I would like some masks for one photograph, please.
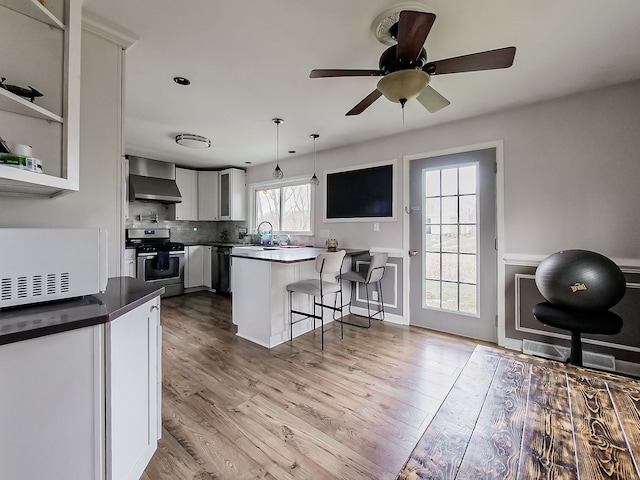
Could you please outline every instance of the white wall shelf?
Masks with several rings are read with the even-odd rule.
[[[45,109],[34,103],[27,100],[4,89],[0,88],[0,110],[2,110],[33,117],[45,120],[63,123],[63,118]]]
[[[41,174],[18,168],[4,165],[0,165],[0,191],[4,195],[17,196],[15,195],[30,196],[44,196],[51,197],[55,196],[63,191],[78,191],[78,185],[72,185],[67,179],[44,174]]]
[[[61,46],[59,65],[64,74],[61,82],[53,85],[62,99],[62,114],[60,115],[4,89],[0,89],[0,111],[19,115],[18,119],[5,114],[0,131],[11,131],[32,140],[34,147],[41,141],[40,147],[48,145],[46,139],[62,125],[59,144],[49,147],[50,151],[35,155],[46,164],[53,159],[49,172],[55,175],[40,174],[0,164],[0,195],[53,197],[63,193],[79,191],[80,71],[82,7],[82,0],[51,0],[50,9],[38,0],[0,0],[0,13],[5,22],[11,22],[10,11],[15,12],[12,19],[17,21],[23,15],[35,21],[25,19],[24,34],[37,43],[29,43],[29,48],[20,48],[20,43],[9,60],[8,69],[15,72],[18,78],[21,74],[30,79],[39,76],[37,71],[25,72],[21,67],[29,62],[34,53],[33,45],[50,39],[48,26],[62,32],[63,38]],[[34,118],[47,122],[40,125],[21,119]],[[10,134],[4,139],[12,142]]]
[[[0,5],[3,5],[8,8],[51,26],[64,30],[66,26],[57,18],[43,5],[37,0],[0,0]]]

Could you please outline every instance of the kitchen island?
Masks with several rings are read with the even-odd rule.
[[[327,249],[310,247],[292,248],[252,247],[233,247],[232,254],[231,277],[233,297],[232,308],[232,321],[238,327],[237,335],[265,347],[270,348],[289,340],[290,333],[289,322],[289,297],[286,286],[290,283],[307,278],[317,278],[318,274],[315,270],[315,259],[319,253],[325,253]],[[294,307],[299,310],[313,311],[313,296],[294,294]],[[294,324],[293,338],[313,329],[313,319],[309,318]],[[342,271],[348,271],[352,268],[350,257],[369,253],[362,249],[345,249],[346,255]],[[343,286],[343,304],[350,298],[350,286],[347,281]],[[333,321],[333,311],[325,309],[323,313],[325,323]],[[333,296],[325,296],[325,303],[333,304],[334,300]],[[316,327],[320,328],[319,321]],[[336,301],[339,306],[340,299]]]
[[[105,479],[138,479],[155,451],[160,433],[160,337],[160,296],[165,289],[128,277],[109,278],[105,293],[15,308],[7,308],[0,311],[0,410],[0,479],[60,478]]]

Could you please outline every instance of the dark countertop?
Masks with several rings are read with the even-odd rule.
[[[232,252],[231,256],[235,258],[241,258],[282,263],[295,263],[313,260],[321,253],[327,253],[326,248],[306,247],[291,248],[283,247],[265,250],[258,246],[246,248],[235,248]],[[367,249],[338,249],[345,250],[347,256],[354,256],[368,253]]]
[[[215,246],[230,247],[243,246],[247,244],[236,242],[183,242],[185,246],[195,246],[199,245],[208,246]]]
[[[4,309],[0,310],[0,345],[12,343],[48,335],[109,322],[134,309],[152,299],[164,293],[164,287],[151,286],[147,283],[130,277],[115,277],[108,280],[106,292],[102,293],[53,302]]]

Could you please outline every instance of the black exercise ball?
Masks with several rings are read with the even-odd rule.
[[[591,251],[581,250],[565,250],[553,254],[542,261],[535,272],[535,281],[539,291],[549,303],[562,308],[582,310],[606,310],[614,306],[621,300],[625,293],[626,284],[624,275],[620,269],[613,261],[602,255]]]

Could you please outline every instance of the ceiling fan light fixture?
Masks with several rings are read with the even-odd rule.
[[[175,142],[180,145],[186,147],[196,149],[201,149],[210,148],[211,144],[211,140],[205,137],[197,135],[189,134],[180,134],[175,136]]]
[[[390,73],[380,79],[377,85],[377,89],[389,100],[398,104],[402,100],[410,100],[416,98],[424,89],[428,84],[430,80],[430,75],[421,70],[408,69]]]

